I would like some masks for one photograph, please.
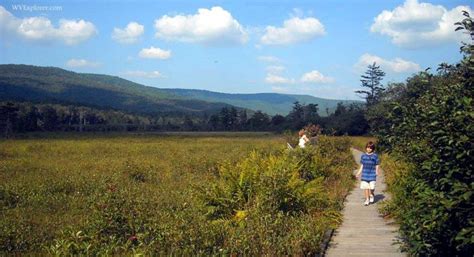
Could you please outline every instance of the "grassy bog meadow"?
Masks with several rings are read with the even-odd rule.
[[[318,253],[323,234],[340,223],[343,198],[354,183],[349,172],[355,167],[348,149],[351,143],[348,138],[321,137],[316,145],[303,150],[287,150],[285,137],[269,134],[159,134],[99,134],[44,136],[40,138],[5,140],[0,142],[0,250],[4,253],[28,253],[58,255],[137,254],[182,254],[205,255],[237,254],[260,255],[304,255]]]

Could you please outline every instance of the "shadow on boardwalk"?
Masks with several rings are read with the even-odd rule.
[[[359,183],[357,183],[351,193],[347,196],[343,213],[344,220],[342,225],[335,231],[325,255],[330,257],[337,256],[407,256],[400,252],[397,242],[397,226],[390,220],[385,220],[378,212],[376,203],[381,202],[389,196],[384,193],[386,187],[382,170],[380,177],[377,177],[377,182],[375,196],[375,203],[368,206],[362,205],[365,199],[362,190],[359,189]],[[362,152],[355,149],[351,149],[355,160],[359,162]]]

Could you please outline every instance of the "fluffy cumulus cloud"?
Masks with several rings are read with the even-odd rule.
[[[0,31],[2,35],[2,38],[18,38],[29,41],[36,42],[55,42],[59,41],[68,45],[75,45],[87,40],[98,33],[93,23],[81,19],[79,20],[71,20],[63,19],[59,20],[58,26],[54,26],[52,22],[48,18],[42,17],[17,18],[9,12],[2,6],[0,6]]]
[[[396,58],[392,60],[387,60],[375,55],[373,55],[366,53],[360,57],[358,62],[355,64],[355,68],[360,71],[367,69],[367,66],[372,65],[374,62],[381,67],[382,70],[397,73],[416,72],[422,70],[419,64],[399,58]]]
[[[142,49],[139,53],[139,57],[143,58],[154,59],[163,59],[161,60],[167,59],[171,57],[171,51],[169,50],[164,50],[159,48],[151,47],[150,48],[146,48]]]
[[[302,42],[306,42],[325,34],[325,30],[323,24],[317,19],[311,17],[307,18],[294,17],[284,21],[283,27],[266,26],[265,33],[260,39],[260,43],[268,45],[285,45]]]
[[[126,76],[132,77],[147,78],[151,79],[158,78],[163,78],[164,76],[158,71],[128,71],[123,74]]]
[[[242,44],[247,42],[248,38],[248,34],[237,20],[233,18],[231,13],[219,6],[215,6],[210,9],[200,8],[196,14],[190,15],[180,15],[170,16],[166,15],[155,21],[156,37],[167,40],[194,43],[200,43],[208,45],[223,45]]]
[[[84,59],[71,59],[67,61],[66,66],[72,68],[92,68],[100,66],[100,63],[86,60]]]
[[[114,28],[112,35],[112,38],[116,41],[120,43],[127,44],[132,44],[138,41],[143,34],[144,32],[144,26],[136,22],[130,22],[126,27],[122,29],[118,28]]]
[[[334,82],[334,78],[325,76],[318,71],[316,70],[314,70],[304,74],[301,78],[301,82],[308,83],[330,83]]]
[[[394,44],[406,48],[414,48],[437,45],[444,43],[466,41],[468,40],[468,36],[462,33],[454,31],[455,27],[454,23],[460,21],[464,18],[461,11],[465,10],[472,13],[472,9],[468,6],[458,6],[450,10],[440,5],[433,5],[429,3],[421,3],[416,0],[407,0],[404,4],[391,11],[385,10],[376,17],[370,29],[374,33],[389,36]]]

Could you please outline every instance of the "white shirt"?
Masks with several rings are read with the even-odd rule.
[[[305,145],[308,140],[309,139],[305,136],[307,135],[303,135],[303,136],[299,138],[299,142],[298,144],[300,148],[305,148]]]

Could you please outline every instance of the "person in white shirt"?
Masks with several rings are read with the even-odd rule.
[[[305,145],[308,141],[309,143],[309,140],[305,133],[305,130],[303,129],[301,129],[298,134],[299,134],[299,141],[298,146],[301,148],[305,148]]]

